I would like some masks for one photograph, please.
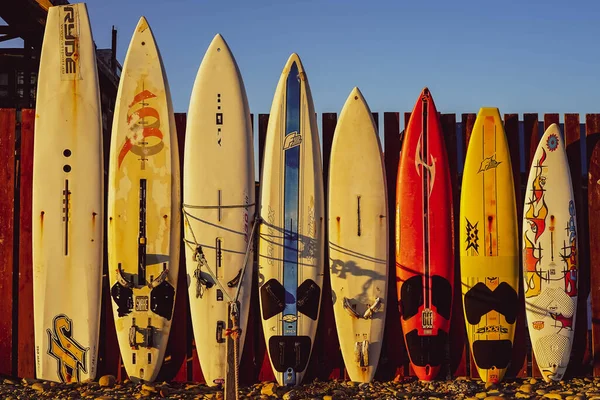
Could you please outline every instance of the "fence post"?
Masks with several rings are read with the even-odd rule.
[[[33,278],[32,255],[32,204],[33,154],[35,109],[22,109],[21,114],[21,126],[19,172],[20,187],[19,214],[19,277],[18,312],[18,339],[17,350],[18,358],[17,377],[35,378],[35,350],[33,304]]]
[[[507,372],[507,376],[523,377],[527,376],[528,356],[528,332],[526,327],[525,304],[523,293],[522,261],[519,264],[519,311],[517,315],[515,330],[515,336],[513,344],[513,354],[509,368]],[[504,114],[504,124],[510,152],[514,184],[517,213],[518,233],[517,237],[519,242],[521,237],[523,218],[523,197],[521,193],[521,187],[519,125],[518,114]],[[521,253],[519,253],[519,259],[522,260]]]
[[[579,262],[580,266],[578,280],[579,287],[578,294],[578,303],[576,327],[576,341],[578,338],[577,331],[579,327],[580,313],[580,298],[586,296],[586,290],[591,290],[593,375],[600,376],[600,273],[598,269],[600,258],[600,233],[599,229],[600,221],[600,144],[600,114],[586,114],[586,139],[587,148],[586,161],[589,160],[588,169],[588,196],[582,196],[582,203],[588,202],[588,210],[583,203],[577,211],[579,246]],[[586,257],[585,249],[589,243],[589,258]],[[589,221],[585,218],[589,209]],[[586,237],[589,238],[589,242],[584,242]],[[584,234],[589,232],[589,236]]]

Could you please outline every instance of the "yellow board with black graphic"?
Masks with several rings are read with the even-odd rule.
[[[464,165],[460,209],[460,245],[461,281],[466,328],[472,355],[480,376],[484,381],[495,382],[502,380],[511,358],[518,304],[519,254],[516,206],[510,154],[502,122],[497,108],[481,108],[472,131]]]

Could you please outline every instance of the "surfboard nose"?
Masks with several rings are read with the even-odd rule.
[[[219,33],[217,33],[214,37],[209,46],[208,51],[209,52],[215,50],[219,52],[223,51],[224,50],[230,53],[230,50],[228,45],[223,36]]]
[[[302,62],[299,55],[296,53],[292,53],[288,59],[285,66],[283,70],[283,73],[288,74],[291,69],[294,63],[297,65],[298,71],[300,73],[304,73],[304,70]]]
[[[141,16],[136,27],[136,31],[138,32],[142,32],[143,31],[149,27],[149,24],[145,16]]]

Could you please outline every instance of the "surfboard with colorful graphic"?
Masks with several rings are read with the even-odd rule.
[[[242,78],[230,49],[221,35],[216,35],[207,50],[198,72],[192,93],[187,121],[184,163],[184,220],[188,285],[192,323],[198,356],[204,378],[208,384],[221,383],[225,378],[227,360],[226,353],[227,328],[230,324],[229,303],[235,299],[239,287],[239,307],[237,311],[239,344],[237,354],[238,362],[241,357],[246,331],[253,273],[251,253],[247,255],[253,225],[255,205],[255,185],[252,128],[247,98]]]
[[[94,44],[85,3],[49,7],[41,55],[38,79],[33,163],[32,246],[36,377],[40,379],[62,382],[82,381],[95,378],[96,372],[101,304],[101,286],[103,251],[103,158],[100,95]],[[21,354],[26,358],[33,354]]]
[[[445,361],[450,325],[454,276],[453,227],[453,211],[450,172],[443,134],[436,107],[429,90],[425,87],[417,100],[406,129],[397,179],[396,218],[396,269],[398,294],[404,338],[413,369],[421,380],[433,380]]]
[[[176,132],[170,95],[166,76],[154,38],[146,19],[142,16],[134,32],[123,67],[115,108],[111,141],[108,193],[108,246],[110,291],[117,334],[124,366],[131,381],[154,381],[161,367],[172,321],[179,265],[180,223],[181,217],[179,163]]]
[[[306,74],[298,55],[292,54],[285,65],[276,90],[270,114],[264,151],[263,170],[261,180],[261,221],[259,243],[259,292],[264,335],[272,367],[279,385],[296,385],[301,383],[310,358],[319,316],[323,276],[324,222],[324,197],[320,145],[314,108]]]
[[[376,126],[369,108],[359,89],[354,88],[346,101],[337,124],[332,144],[329,173],[328,203],[329,207],[329,258],[333,306],[340,346],[346,369],[351,380],[357,382],[370,382],[375,374],[379,361],[383,337],[387,302],[388,264],[388,242],[387,193],[384,163]]]
[[[511,360],[516,319],[518,312],[519,249],[517,219],[514,186],[509,148],[498,108],[481,108],[474,125],[469,143],[464,166],[460,206],[460,242],[461,281],[466,329],[472,355],[482,381],[496,382],[501,381]]]
[[[540,141],[532,161],[526,188],[526,193],[523,212],[523,272],[527,323],[533,349],[540,372],[547,382],[561,380],[567,368],[573,344],[578,291],[578,258],[576,212],[570,172],[565,146],[559,127],[553,123],[545,132]]]

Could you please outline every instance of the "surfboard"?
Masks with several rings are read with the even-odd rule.
[[[452,297],[454,280],[453,219],[452,191],[449,167],[442,130],[435,104],[428,88],[424,88],[415,105],[406,129],[398,171],[396,205],[396,264],[397,286],[404,340],[413,370],[420,380],[431,380],[435,378],[446,358],[452,306]]]
[[[37,93],[34,149],[32,222],[33,236],[32,244],[36,375],[38,379],[62,382],[82,381],[95,378],[97,359],[100,315],[103,237],[103,173],[101,111],[95,50],[86,5],[81,3],[49,8],[41,54]]]
[[[475,122],[468,147],[464,166],[460,207],[460,242],[461,281],[466,330],[472,355],[482,380],[489,382],[499,382],[503,377],[511,359],[515,324],[518,311],[519,250],[516,207],[511,162],[508,144],[498,108],[481,108]]]
[[[269,119],[264,150],[263,170],[261,180],[261,194],[259,250],[259,292],[263,329],[270,362],[279,385],[295,385],[301,383],[310,358],[319,316],[323,275],[324,223],[324,196],[320,147],[314,107],[306,74],[298,54],[292,54],[285,65],[275,93]]]
[[[371,382],[376,371],[381,351],[387,303],[388,261],[388,229],[386,175],[377,129],[370,110],[359,88],[354,88],[345,103],[336,126],[331,150],[328,191],[329,257],[333,307],[340,347],[349,378],[356,382]]]
[[[239,361],[243,347],[248,315],[252,277],[252,258],[250,254],[246,255],[250,239],[254,216],[254,163],[252,131],[248,103],[242,78],[230,49],[221,35],[216,35],[207,50],[197,75],[191,97],[187,121],[184,163],[184,231],[186,245],[186,259],[191,316],[198,356],[205,380],[210,384],[224,381],[226,368],[226,331],[230,318],[228,304],[235,299],[239,288],[238,326],[240,330],[237,357]]]
[[[578,258],[576,212],[570,172],[565,145],[559,127],[552,123],[545,132],[539,143],[530,167],[523,212],[523,230],[522,234],[523,254],[523,273],[527,322],[532,345],[538,366],[543,377],[547,382],[561,380],[567,368],[573,343],[578,291]]]
[[[131,381],[154,381],[161,367],[171,325],[176,292],[179,263],[180,225],[180,184],[177,139],[169,89],[161,58],[148,22],[143,16],[139,21],[132,38],[124,63],[116,101],[111,138],[108,195],[108,246],[110,289],[114,319],[123,363]]]

